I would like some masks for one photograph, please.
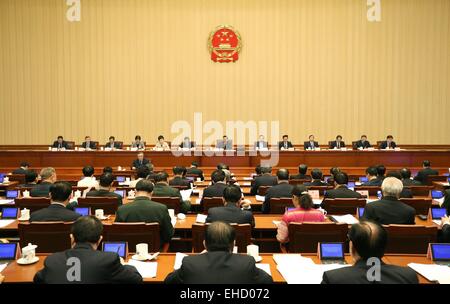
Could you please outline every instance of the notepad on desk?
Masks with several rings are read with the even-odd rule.
[[[442,283],[449,283],[450,281],[450,269],[449,267],[444,265],[430,264],[409,263],[407,266],[409,267],[427,279],[427,280]]]
[[[14,199],[0,199],[0,205],[5,205],[14,204]]]
[[[256,197],[255,195],[256,201],[263,202],[265,201],[265,196],[256,195]]]
[[[157,271],[157,262],[143,262],[130,259],[128,263],[128,265],[130,265],[134,266],[144,279],[145,278],[152,278],[156,277]]]
[[[323,273],[330,270],[337,269],[345,267],[349,267],[351,265],[334,264],[330,264],[324,265],[311,263],[313,264],[295,264],[297,265],[281,264],[277,265],[277,269],[281,274],[288,284],[320,284],[323,279]]]
[[[175,256],[174,270],[178,270],[181,267],[183,259],[185,259],[183,258],[189,255],[185,254],[182,253],[178,252],[177,252]]]
[[[180,193],[182,197],[182,200],[185,201],[189,201],[190,199],[190,197],[192,193],[192,189],[188,189],[186,190],[181,190]]]
[[[264,271],[268,274],[271,275],[270,264],[261,264],[257,263],[259,264],[255,264],[257,268],[258,268]]]
[[[351,225],[360,222],[352,215],[348,214],[346,215],[339,216],[335,215],[330,215],[330,218],[334,221],[338,223],[342,223]]]
[[[3,228],[13,223],[16,220],[0,220],[0,228]]]

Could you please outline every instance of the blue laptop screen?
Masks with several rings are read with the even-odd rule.
[[[432,208],[431,211],[432,219],[435,220],[439,220],[447,215],[446,210],[446,208]]]
[[[364,213],[365,208],[360,208],[362,207],[358,208],[358,212],[359,218],[362,218]]]
[[[87,207],[78,207],[74,208],[74,211],[82,216],[88,216],[90,215],[90,211],[89,209],[91,208]]]
[[[444,195],[442,191],[438,190],[432,190],[432,198],[435,199],[439,199],[443,197]]]
[[[9,199],[13,199],[17,198],[19,194],[19,190],[7,190],[6,194],[6,198]]]
[[[344,258],[343,244],[341,243],[321,243],[321,258],[324,259],[340,259]]]
[[[450,260],[450,244],[432,244],[433,258],[436,260]]]
[[[125,194],[125,190],[116,190],[113,192],[123,197],[127,196]]]
[[[328,176],[325,176],[324,178],[324,182],[327,183],[328,183],[328,180],[332,177]]]
[[[3,183],[5,174],[4,173],[0,173],[0,183]]]
[[[16,257],[17,247],[17,243],[0,243],[0,260],[14,260]]]
[[[355,186],[355,182],[348,182],[348,188],[353,190]]]
[[[2,213],[2,219],[16,219],[18,215],[18,208],[14,208],[6,207],[8,208],[3,208]]]
[[[365,183],[368,182],[368,178],[366,177],[360,177],[359,180],[361,183]]]
[[[125,177],[123,176],[119,176],[115,179],[119,182],[125,182]]]
[[[195,181],[195,177],[191,176],[189,176],[185,178],[191,182],[194,182]]]
[[[112,252],[117,253],[120,257],[125,258],[126,252],[126,243],[124,242],[104,242],[103,245],[103,251],[108,252]]]

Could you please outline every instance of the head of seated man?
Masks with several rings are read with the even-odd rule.
[[[145,179],[150,174],[150,170],[148,166],[141,166],[143,167],[139,167],[136,171],[136,174],[138,179]]]
[[[146,179],[139,181],[136,185],[136,189],[135,187],[136,193],[136,197],[145,197],[149,199],[151,199],[154,187],[153,183],[149,180],[144,180]]]
[[[175,177],[184,177],[186,175],[187,169],[183,166],[176,166],[172,169],[174,176]]]
[[[278,169],[276,174],[278,182],[279,183],[288,183],[289,181],[289,173],[288,169],[283,168],[279,168],[281,169]]]
[[[206,228],[205,235],[204,245],[206,249],[206,251],[210,252],[221,251],[232,252],[235,245],[235,241],[236,235],[235,229],[230,225],[224,222],[217,221],[212,223]]]
[[[403,184],[401,180],[397,177],[386,177],[383,182],[381,186],[383,197],[392,197],[398,199],[403,189]]]
[[[220,183],[225,183],[226,181],[226,175],[224,171],[222,170],[215,170],[211,175],[211,179],[213,183],[213,184]]]
[[[99,185],[99,189],[101,190],[105,190],[110,191],[113,183],[114,181],[114,175],[110,173],[105,173],[100,176]]]
[[[338,172],[334,177],[334,181],[336,189],[337,188],[344,186],[346,186],[348,183],[348,175],[344,172]]]
[[[41,182],[52,183],[56,182],[57,178],[56,172],[54,168],[50,167],[46,167],[48,168],[43,168],[40,172],[40,174]]]
[[[60,182],[55,182],[50,188],[50,197],[52,204],[55,203],[61,204],[65,206],[67,206],[72,195],[72,187],[68,182],[58,181]]]
[[[169,176],[167,172],[164,171],[159,173],[155,176],[155,183],[160,184],[164,184],[168,185],[168,178]]]
[[[260,170],[261,170],[261,174],[266,175],[271,175],[272,171],[272,167],[268,166],[262,166]]]
[[[366,169],[366,175],[368,179],[369,180],[376,179],[378,175],[378,172],[377,167],[371,166]]]
[[[94,174],[94,168],[92,166],[88,165],[89,166],[85,166],[82,170],[83,176],[86,177],[92,177]]]
[[[321,181],[322,179],[323,174],[321,170],[317,168],[316,168],[312,170],[311,171],[311,176],[314,181]]]
[[[28,170],[25,174],[25,184],[29,185],[34,184],[36,184],[38,179],[38,174],[33,170]]]

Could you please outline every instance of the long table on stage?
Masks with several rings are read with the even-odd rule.
[[[380,163],[392,167],[420,167],[423,160],[430,160],[433,167],[450,168],[450,150],[413,150],[387,151],[383,150],[365,151],[354,150],[340,151],[333,150],[307,151],[297,150],[299,151],[280,151],[276,167],[295,167],[302,163],[308,164],[309,167],[329,167],[333,166],[346,167],[365,167]],[[89,164],[95,167],[114,166],[121,166],[128,167],[136,157],[137,151],[71,151],[19,150],[0,150],[0,167],[9,167],[16,166],[23,161],[27,161],[34,167],[82,167]],[[171,167],[177,165],[188,165],[195,160],[201,167],[214,167],[222,161],[232,167],[254,167],[259,164],[262,159],[269,159],[270,156],[263,156],[269,152],[259,152],[247,151],[242,155],[236,152],[187,151],[181,156],[176,156],[173,152],[167,151],[162,152],[150,151],[145,151],[145,157],[151,160],[156,167]]]

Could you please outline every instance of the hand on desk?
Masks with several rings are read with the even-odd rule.
[[[241,207],[245,209],[249,209],[251,208],[251,204],[250,200],[246,199],[243,199],[241,202]]]

